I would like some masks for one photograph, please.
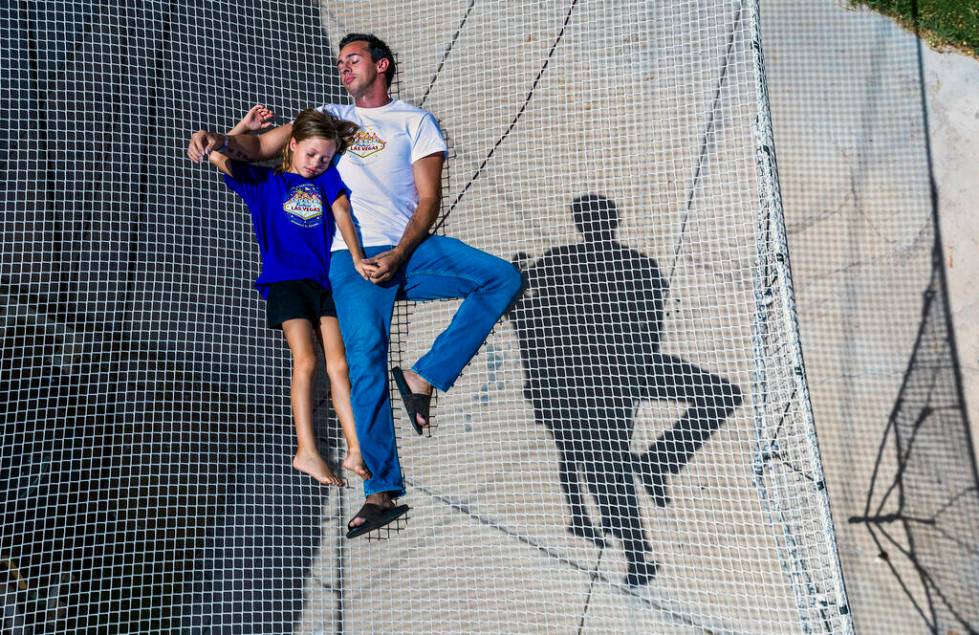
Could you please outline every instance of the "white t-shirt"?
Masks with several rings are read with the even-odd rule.
[[[393,100],[386,105],[375,108],[362,108],[351,105],[327,104],[316,109],[361,126],[353,142],[337,162],[337,168],[343,181],[351,191],[350,200],[355,225],[364,247],[398,244],[409,221],[417,207],[418,197],[411,165],[417,160],[438,152],[446,152],[447,146],[439,126],[431,113],[398,100]],[[348,249],[340,232],[336,232],[332,246],[333,251]]]

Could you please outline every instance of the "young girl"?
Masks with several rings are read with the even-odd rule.
[[[347,189],[332,163],[334,156],[344,151],[357,126],[313,110],[305,110],[296,117],[288,144],[284,147],[280,167],[273,169],[234,161],[224,154],[226,145],[209,151],[208,160],[223,173],[226,184],[243,198],[250,211],[262,261],[261,272],[254,285],[266,301],[268,327],[282,329],[293,356],[291,402],[299,444],[292,465],[326,485],[340,485],[344,482],[329,468],[317,449],[312,412],[312,391],[316,362],[316,332],[321,337],[333,403],[349,449],[342,466],[366,479],[370,476],[363,462],[354,425],[347,364],[329,281],[330,246],[337,226],[358,264],[364,257],[351,215]],[[257,105],[229,133],[234,134],[267,126],[266,108]],[[366,278],[368,274],[360,266],[357,271]]]

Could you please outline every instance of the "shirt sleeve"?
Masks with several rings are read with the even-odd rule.
[[[340,196],[350,196],[350,190],[342,180],[335,166],[331,165],[321,178],[320,183],[321,187],[330,207]]]
[[[338,105],[334,104],[324,104],[315,108],[315,110],[321,113],[329,115],[335,118],[340,118],[338,111]]]
[[[412,141],[411,159],[412,163],[422,158],[438,152],[446,153],[447,147],[444,137],[440,128],[433,115],[426,112],[420,121]]]
[[[230,159],[229,164],[231,175],[224,174],[224,179],[227,186],[238,194],[247,202],[253,199],[261,185],[267,181],[272,170],[269,168],[245,163]]]

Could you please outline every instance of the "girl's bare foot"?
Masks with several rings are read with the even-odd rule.
[[[311,476],[319,482],[325,485],[343,486],[343,480],[334,474],[318,452],[299,449],[296,454],[292,462],[294,468]]]
[[[357,449],[348,451],[342,463],[342,468],[352,472],[364,480],[370,479],[371,475],[364,462],[360,451]]]

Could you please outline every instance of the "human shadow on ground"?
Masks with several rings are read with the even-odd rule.
[[[669,504],[668,480],[680,471],[743,400],[739,387],[682,359],[659,351],[664,314],[664,297],[667,287],[656,261],[614,239],[619,219],[614,201],[592,194],[576,198],[571,205],[575,224],[585,241],[553,248],[532,264],[524,253],[512,257],[525,276],[525,292],[508,313],[519,340],[524,376],[524,397],[533,404],[535,420],[549,430],[560,453],[560,480],[570,515],[569,532],[604,549],[608,533],[622,541],[628,565],[626,583],[634,587],[650,583],[657,570],[641,520],[634,477],[638,476],[651,499],[661,508]],[[681,401],[688,405],[687,411],[648,448],[636,454],[631,448],[637,405],[646,400]],[[591,522],[581,488],[582,481],[601,514],[600,529]]]

